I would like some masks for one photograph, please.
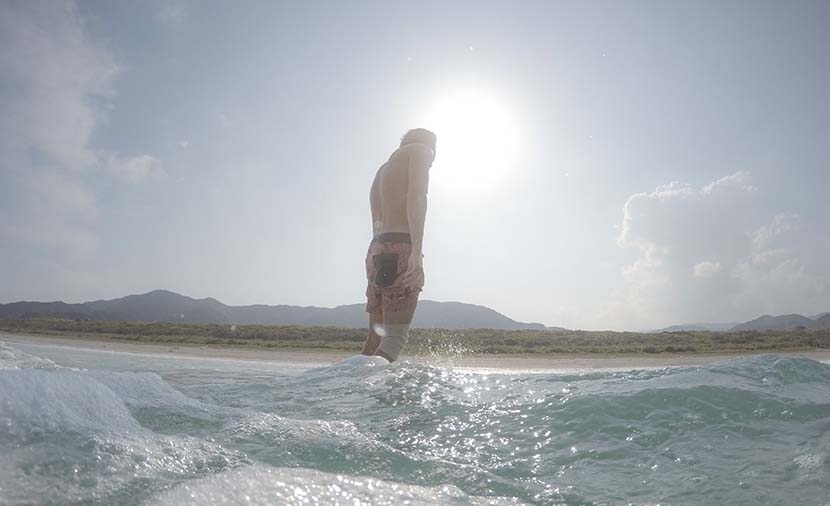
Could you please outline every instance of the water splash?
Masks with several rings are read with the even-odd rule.
[[[413,504],[691,504],[823,504],[830,479],[830,366],[809,360],[766,356],[730,360],[710,366],[653,370],[556,374],[479,374],[404,361],[387,366],[344,364],[289,373],[270,372],[234,362],[145,362],[153,371],[139,371],[128,357],[111,354],[96,369],[82,370],[56,352],[46,359],[5,345],[0,348],[0,504],[264,504],[275,497],[288,504],[316,499],[322,503],[391,504],[409,500]]]

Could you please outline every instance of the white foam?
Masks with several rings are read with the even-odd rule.
[[[135,480],[152,480],[161,475],[189,477],[206,471],[226,469],[239,464],[243,456],[216,443],[184,435],[160,435],[142,426],[130,413],[127,404],[156,405],[171,407],[202,408],[202,404],[179,393],[154,373],[120,373],[108,371],[81,371],[60,367],[49,361],[4,347],[2,361],[7,366],[0,371],[0,440],[4,445],[0,451],[0,504],[5,497],[12,504],[59,504],[95,502],[130,487]]]
[[[0,423],[6,427],[17,437],[26,439],[27,435],[68,430],[90,432],[121,433],[139,430],[140,426],[128,411],[123,401],[110,389],[96,380],[81,373],[68,370],[19,369],[0,371]]]
[[[451,484],[428,487],[399,483],[372,478],[348,476],[298,468],[277,468],[258,465],[231,470],[208,478],[185,483],[158,497],[158,505],[210,505],[243,504],[252,506],[263,505],[301,505],[316,504],[362,506],[366,505],[385,506],[405,504],[413,506],[443,504],[502,505],[522,504],[514,499],[469,496]]]
[[[390,362],[386,359],[380,356],[356,355],[342,360],[331,365],[331,367],[354,367],[367,366],[372,367],[389,365]]]
[[[5,342],[0,342],[0,370],[19,369],[57,369],[61,367],[51,360],[31,355],[14,348],[8,347]]]

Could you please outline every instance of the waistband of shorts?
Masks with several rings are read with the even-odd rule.
[[[406,243],[411,244],[411,236],[409,233],[397,232],[387,232],[376,235],[372,240],[372,243],[378,242],[395,243]]]

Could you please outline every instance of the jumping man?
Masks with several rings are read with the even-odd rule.
[[[409,327],[416,309],[419,294],[424,284],[422,245],[427,202],[428,177],[430,168],[435,156],[436,135],[430,131],[418,128],[408,131],[401,140],[400,146],[378,170],[370,190],[370,201],[374,235],[366,256],[366,269],[368,281],[366,310],[369,314],[369,333],[362,351],[363,355],[378,355],[392,361],[397,359],[407,341]]]

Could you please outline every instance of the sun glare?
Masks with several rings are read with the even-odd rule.
[[[450,187],[451,191],[478,194],[495,189],[500,181],[509,176],[516,164],[518,153],[518,136],[515,120],[512,112],[505,102],[488,93],[476,91],[462,91],[447,95],[435,101],[426,114],[424,126],[434,131],[438,138],[436,157],[430,176],[434,184]]]

